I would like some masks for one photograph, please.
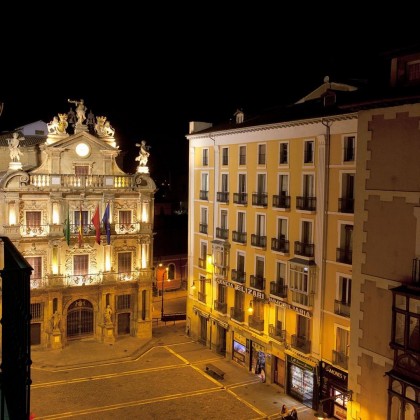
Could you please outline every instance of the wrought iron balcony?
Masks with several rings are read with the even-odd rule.
[[[333,350],[332,353],[332,358],[333,364],[341,367],[346,370],[348,370],[348,363],[349,357],[347,356],[342,352],[337,351]]]
[[[342,213],[354,213],[354,198],[339,198],[338,201],[338,211]]]
[[[268,199],[267,193],[253,193],[252,196],[252,205],[256,206],[260,206],[267,207]]]
[[[256,315],[250,315],[248,318],[248,323],[249,327],[261,332],[264,331],[264,319],[259,319],[261,318],[254,316]]]
[[[206,303],[206,294],[204,292],[200,292],[199,290],[198,295],[198,300],[201,302]]]
[[[234,269],[232,269],[231,274],[231,280],[239,283],[244,284],[246,280],[246,274],[245,272]]]
[[[250,275],[250,287],[260,290],[265,290],[265,278],[261,276],[254,275]]]
[[[200,190],[199,195],[200,200],[206,200],[207,202],[208,198],[208,192],[209,194],[208,190]]]
[[[269,326],[269,336],[272,338],[276,339],[277,341],[284,342],[286,338],[286,330],[280,329],[282,328],[277,328],[275,325],[271,324]]]
[[[208,224],[200,223],[199,226],[199,232],[205,234],[207,234],[208,230]]]
[[[295,247],[294,251],[295,255],[299,255],[307,257],[314,257],[314,244],[304,243],[299,241],[295,241]]]
[[[335,300],[334,303],[334,312],[335,314],[347,317],[350,317],[350,308],[351,308],[349,304],[341,302],[342,301]]]
[[[216,238],[227,240],[229,236],[229,229],[216,227]]]
[[[291,338],[291,346],[295,349],[301,352],[306,354],[310,353],[311,349],[311,341],[306,339],[307,338],[296,336],[298,335],[292,335]]]
[[[290,196],[280,195],[273,195],[273,204],[272,202],[273,207],[278,208],[290,209]]]
[[[230,309],[230,318],[238,322],[244,322],[244,310],[240,308],[232,307]]]
[[[227,303],[223,302],[218,302],[220,301],[216,300],[214,302],[214,309],[223,314],[226,314],[227,312]]]
[[[218,202],[227,203],[229,203],[229,192],[226,192],[222,191],[224,192],[217,192],[217,198],[216,198]]]
[[[272,238],[271,241],[271,250],[284,253],[287,254],[289,253],[289,241],[285,239],[281,238]]]
[[[246,244],[247,240],[247,233],[245,232],[232,231],[232,241],[235,242],[243,244]]]
[[[255,234],[251,234],[251,245],[254,246],[262,248],[266,248],[267,237]]]
[[[336,261],[339,262],[347,264],[352,264],[352,251],[347,248],[337,248]]]
[[[287,298],[288,289],[288,285],[284,285],[284,281],[283,279],[279,279],[279,280],[270,282],[270,294],[283,298]]]
[[[247,193],[233,193],[233,203],[238,204],[246,205],[247,203]]]
[[[298,210],[315,211],[316,209],[316,197],[300,196],[296,198],[296,207]]]
[[[199,268],[205,269],[206,267],[206,258],[200,258],[199,256],[198,260],[198,264]]]
[[[95,285],[114,282],[137,281],[143,279],[150,278],[149,270],[138,270],[127,272],[102,272],[79,275],[74,274],[72,275],[48,274],[41,278],[31,277],[30,280],[30,285],[31,289],[36,289],[52,287],[71,287]]]

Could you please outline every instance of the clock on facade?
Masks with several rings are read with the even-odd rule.
[[[75,149],[78,156],[82,157],[86,157],[89,155],[90,151],[90,147],[85,143],[79,143],[76,147],[76,149]]]

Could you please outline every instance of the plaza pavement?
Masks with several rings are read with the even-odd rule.
[[[155,346],[175,344],[185,342],[186,338],[191,339],[185,333],[185,321],[178,321],[165,324],[161,322],[153,326],[153,339],[142,339],[128,336],[119,338],[112,344],[104,344],[91,339],[73,341],[61,350],[49,350],[33,349],[31,353],[33,364],[38,367],[58,368],[74,366],[85,366],[100,362],[131,360],[138,357],[149,349]],[[230,360],[221,359],[218,365],[226,372],[225,379],[229,376],[233,383],[240,383],[253,382],[246,386],[235,388],[235,392],[250,404],[257,406],[265,413],[271,413],[265,418],[274,419],[280,419],[279,413],[283,404],[290,408],[295,406],[298,411],[298,420],[315,420],[314,411],[284,393],[278,386],[260,382],[256,379],[255,375]]]

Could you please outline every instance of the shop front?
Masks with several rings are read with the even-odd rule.
[[[246,365],[246,356],[247,350],[246,346],[247,342],[245,337],[237,332],[235,331],[233,335],[233,343],[232,360],[245,367]]]
[[[312,364],[312,361],[307,360],[303,360],[294,355],[287,354],[287,382],[286,393],[310,408],[316,409],[315,405],[317,401],[315,401],[314,395],[316,395],[316,363]]]
[[[324,401],[322,405],[323,411],[327,413],[328,415],[341,420],[347,419],[347,403],[348,399],[345,395],[349,395],[348,386],[348,376],[347,372],[341,370],[325,362],[321,362],[320,366],[321,384],[321,400]]]

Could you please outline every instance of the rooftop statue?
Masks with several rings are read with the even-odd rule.
[[[52,121],[51,122],[47,124],[49,134],[66,134],[66,130],[68,126],[68,121],[67,123],[68,115],[66,114],[58,114],[58,118],[54,116]]]
[[[68,102],[77,105],[76,108],[77,121],[76,125],[82,125],[85,120],[86,120],[86,114],[87,108],[84,104],[84,100],[82,98],[80,101],[68,99]]]
[[[14,162],[19,162],[20,160],[20,156],[24,154],[20,151],[20,141],[24,140],[24,137],[19,137],[18,138],[19,134],[18,132],[14,132],[12,135],[13,137],[7,139],[8,144],[10,152],[10,159]]]
[[[148,156],[149,158],[150,154],[147,150],[151,147],[150,146],[146,146],[146,142],[144,140],[139,144],[140,143],[136,143],[136,147],[140,147],[139,152],[139,156],[134,159],[137,161],[139,161],[139,166],[146,166],[148,161]]]
[[[97,122],[95,126],[95,130],[99,137],[114,137],[115,131],[111,126],[109,122],[105,116],[98,116],[97,118]]]

